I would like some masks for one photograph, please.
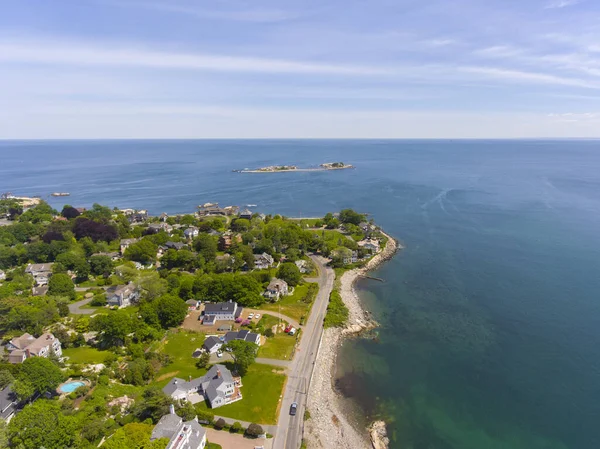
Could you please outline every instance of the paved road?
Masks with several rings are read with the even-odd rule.
[[[82,300],[68,305],[70,313],[72,314],[76,314],[89,315],[96,313],[97,311],[96,309],[80,308],[85,305],[86,305],[91,302],[94,298],[88,298],[83,300]]]
[[[296,449],[300,448],[303,433],[304,415],[308,389],[315,361],[323,330],[322,324],[325,315],[329,297],[334,283],[335,275],[332,269],[325,266],[325,260],[317,256],[311,256],[313,262],[319,266],[319,290],[309,318],[304,328],[304,334],[289,369],[288,379],[281,406],[278,422],[278,429],[274,439],[273,449]],[[289,412],[292,402],[297,402],[298,406],[297,414],[290,417]]]
[[[291,365],[292,362],[288,360],[272,359],[268,358],[264,358],[258,357],[256,359],[256,363],[266,364],[280,367],[287,368]],[[211,364],[219,363],[223,363],[225,361],[232,361],[230,354],[225,351],[220,359],[216,354],[211,354],[210,361]]]
[[[241,425],[245,428],[246,428],[252,423],[248,422],[239,420],[225,417],[219,415],[215,415],[214,417],[215,421],[221,418],[229,425],[231,425],[235,422],[240,422]],[[260,424],[264,431],[273,435],[277,430],[277,426],[273,425],[268,425]]]

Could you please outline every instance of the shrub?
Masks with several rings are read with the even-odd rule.
[[[246,430],[246,435],[254,438],[259,437],[259,436],[264,434],[264,432],[263,428],[259,425],[255,423],[251,423]]]
[[[214,419],[214,414],[211,412],[207,410],[201,409],[200,407],[196,407],[196,411],[198,419],[201,423],[202,422],[210,424],[213,423]]]
[[[264,335],[267,337],[273,337],[274,335],[274,334],[271,328],[265,330]]]
[[[241,423],[236,421],[237,422],[234,422],[230,429],[231,432],[234,433],[238,433],[242,430],[242,426]]]
[[[219,418],[214,424],[214,428],[218,430],[222,430],[226,425],[226,423],[224,419],[223,418]]]

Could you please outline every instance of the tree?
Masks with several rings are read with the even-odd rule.
[[[217,252],[217,242],[215,238],[209,235],[205,234],[201,234],[194,242],[194,247],[203,258],[206,262],[212,261],[215,259]]]
[[[112,260],[109,256],[99,255],[95,255],[90,258],[90,262],[91,272],[95,275],[101,275],[108,276],[112,272],[113,266]]]
[[[132,317],[125,311],[119,310],[115,312],[107,315],[103,314],[95,316],[90,323],[90,329],[99,332],[99,339],[102,346],[106,347],[123,346],[126,338],[134,329]]]
[[[162,327],[166,329],[180,325],[187,315],[187,305],[181,298],[170,295],[165,295],[155,301],[155,305],[159,321]]]
[[[153,422],[157,422],[161,417],[169,413],[169,407],[173,404],[173,400],[168,396],[158,387],[150,387],[144,391],[141,401],[137,401],[133,409],[133,413],[138,419],[143,420],[150,418]]]
[[[339,219],[342,223],[349,223],[354,225],[358,225],[365,220],[365,215],[358,213],[351,209],[344,209],[340,212]]]
[[[4,419],[0,419],[0,449],[6,449],[9,447],[8,444],[9,443],[8,438],[8,429],[6,421]]]
[[[157,245],[148,238],[144,238],[138,242],[132,244],[125,250],[124,256],[126,259],[139,262],[143,264],[147,264],[153,262],[156,258],[157,253],[158,249]]]
[[[264,431],[263,428],[259,425],[255,423],[251,423],[246,430],[246,435],[250,436],[255,438],[261,436],[259,435],[264,435]]]
[[[302,280],[302,275],[299,269],[295,263],[282,263],[277,272],[277,277],[287,282],[291,286],[295,286],[299,284]]]
[[[64,296],[69,298],[73,300],[76,297],[74,285],[70,277],[66,274],[62,273],[58,273],[50,277],[48,284],[49,288],[48,291],[48,295],[57,296]]]
[[[210,354],[207,352],[203,352],[200,356],[196,362],[196,367],[200,369],[206,369],[210,363]]]
[[[234,220],[231,224],[231,229],[234,231],[239,232],[243,232],[249,229],[250,227],[250,220],[246,219],[239,218]]]
[[[164,438],[152,441],[149,440],[152,433],[153,426],[149,424],[139,423],[129,423],[119,429],[108,439],[104,443],[102,448],[107,449],[155,449],[164,448],[168,442],[168,439]]]
[[[118,238],[118,233],[116,227],[112,225],[102,223],[82,217],[77,217],[73,227],[73,233],[78,240],[88,237],[94,242],[103,241],[109,242]]]
[[[69,205],[65,205],[62,210],[61,213],[62,216],[68,219],[72,219],[77,217],[82,214],[75,208]]]
[[[225,427],[226,423],[224,419],[223,418],[219,418],[214,424],[214,428],[218,430],[222,430]]]
[[[137,283],[139,287],[144,293],[144,298],[148,301],[153,301],[161,296],[165,295],[168,291],[168,284],[166,280],[161,278],[158,273],[154,272],[149,274],[142,276]]]
[[[196,416],[196,412],[194,406],[191,402],[184,400],[179,403],[176,409],[176,414],[181,417],[185,421],[193,420]]]
[[[3,369],[4,370],[0,370],[0,390],[4,389],[6,387],[14,381],[14,378],[10,371]]]
[[[9,425],[9,438],[11,446],[21,449],[38,449],[43,448],[54,449],[72,447],[78,433],[77,418],[63,414],[59,402],[40,399],[26,407],[12,419]]]
[[[35,389],[32,384],[27,381],[23,381],[18,379],[14,381],[12,386],[12,390],[15,394],[17,396],[18,400],[23,402],[29,400],[36,393]]]
[[[254,343],[241,340],[234,340],[225,345],[225,349],[229,351],[234,361],[234,364],[240,376],[244,376],[247,372],[249,367],[254,363],[257,356],[258,346]]]
[[[60,368],[47,358],[41,357],[29,357],[22,364],[17,379],[28,383],[34,388],[36,392],[42,394],[49,391],[54,391],[63,380],[64,376]]]

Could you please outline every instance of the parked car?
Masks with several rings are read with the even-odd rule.
[[[285,334],[286,333],[289,333],[290,331],[293,327],[290,325],[288,326],[284,329]]]
[[[223,356],[223,353],[220,351],[217,352],[217,357],[220,358]]]
[[[250,313],[248,316],[248,319],[252,319],[254,317],[254,313]]]
[[[297,408],[297,404],[298,403],[294,402],[291,404],[290,411],[290,415],[294,416],[295,414],[296,416]]]
[[[256,319],[260,319],[261,315],[262,314],[257,313],[255,316]]]
[[[297,331],[296,328],[292,327],[288,333],[288,334],[292,336],[295,335],[296,331]]]

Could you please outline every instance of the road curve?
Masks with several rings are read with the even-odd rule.
[[[288,378],[281,405],[278,422],[278,430],[274,438],[273,449],[296,449],[300,448],[303,433],[304,413],[306,406],[308,390],[323,330],[323,323],[330,294],[333,288],[335,276],[334,271],[325,265],[326,260],[317,256],[310,256],[314,263],[320,267],[318,280],[319,290],[312,308],[312,312],[304,328],[302,337],[294,358],[289,367]],[[289,415],[290,406],[294,401],[298,404],[297,414],[293,417]]]

